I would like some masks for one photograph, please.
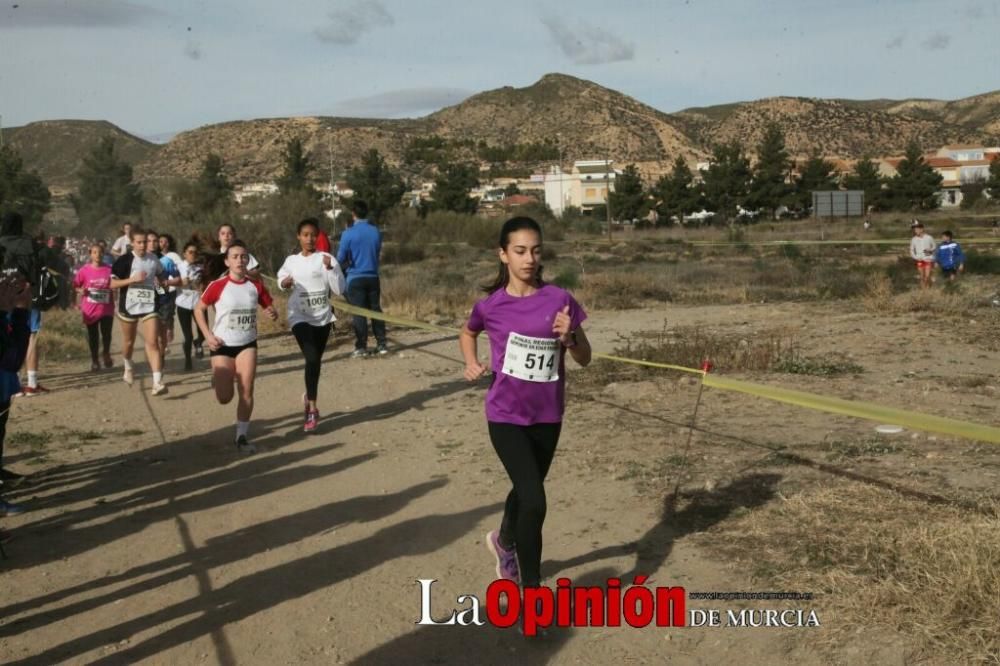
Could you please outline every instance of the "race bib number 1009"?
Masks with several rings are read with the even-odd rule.
[[[559,362],[560,344],[558,339],[523,336],[515,333],[509,333],[502,372],[507,375],[528,381],[537,382],[550,382],[559,380]]]
[[[301,295],[301,303],[304,310],[311,313],[322,314],[329,309],[329,302],[326,290],[314,292],[303,292]]]

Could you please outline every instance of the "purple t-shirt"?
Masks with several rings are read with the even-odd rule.
[[[552,368],[556,361],[543,342],[559,338],[551,329],[556,314],[568,305],[572,331],[578,328],[587,315],[567,290],[547,284],[528,297],[512,297],[503,287],[476,303],[466,325],[471,332],[486,332],[490,343],[493,380],[487,394],[485,410],[488,421],[521,425],[561,422],[564,410],[565,348],[556,341],[557,367]],[[517,368],[508,363],[505,369],[506,353],[509,342],[519,345],[514,349],[524,352]],[[533,376],[534,368],[539,368],[540,376],[551,377],[557,372],[559,379],[552,381],[531,381],[514,375]],[[521,337],[511,340],[511,333]],[[523,338],[544,339],[532,341]],[[546,362],[550,365],[546,374]]]

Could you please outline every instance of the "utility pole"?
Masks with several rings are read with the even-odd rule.
[[[561,220],[564,217],[565,201],[563,189],[563,159],[562,140],[561,133],[557,133],[557,138],[559,157],[558,169],[559,185],[559,216]]]
[[[606,215],[606,220],[608,228],[608,239],[610,245],[612,242],[612,222],[610,198],[610,184],[609,161],[609,157],[606,151],[605,162],[605,193]]]
[[[331,210],[331,228],[335,228],[336,212],[335,177],[334,179],[334,166],[332,148],[332,139],[329,127],[327,130],[327,136],[328,152],[330,172],[330,188]]]

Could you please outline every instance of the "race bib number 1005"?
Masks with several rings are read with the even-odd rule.
[[[535,382],[550,382],[559,380],[559,362],[560,344],[558,339],[523,336],[512,332],[508,337],[502,373],[524,380]]]

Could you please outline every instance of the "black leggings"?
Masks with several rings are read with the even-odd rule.
[[[109,315],[100,319],[92,324],[87,324],[88,341],[92,362],[96,364],[98,361],[99,347],[99,343],[103,343],[103,354],[110,354],[110,350],[112,334],[113,317]]]
[[[184,339],[182,346],[186,362],[191,360],[193,333],[193,329],[197,330],[197,338],[194,338],[194,345],[201,347],[204,340],[202,333],[193,320],[193,310],[177,306],[176,313]]]
[[[514,486],[507,497],[499,534],[501,545],[508,547],[513,543],[516,549],[522,585],[526,587],[539,586],[542,543],[542,528],[546,513],[546,497],[543,483],[552,461],[561,431],[561,423],[541,424],[522,426],[504,423],[488,422],[488,429],[493,446]]]
[[[299,345],[305,359],[305,382],[307,399],[313,401],[317,400],[319,378],[321,369],[322,357],[327,344],[331,329],[331,324],[317,327],[306,323],[298,323],[292,327],[293,334]]]

